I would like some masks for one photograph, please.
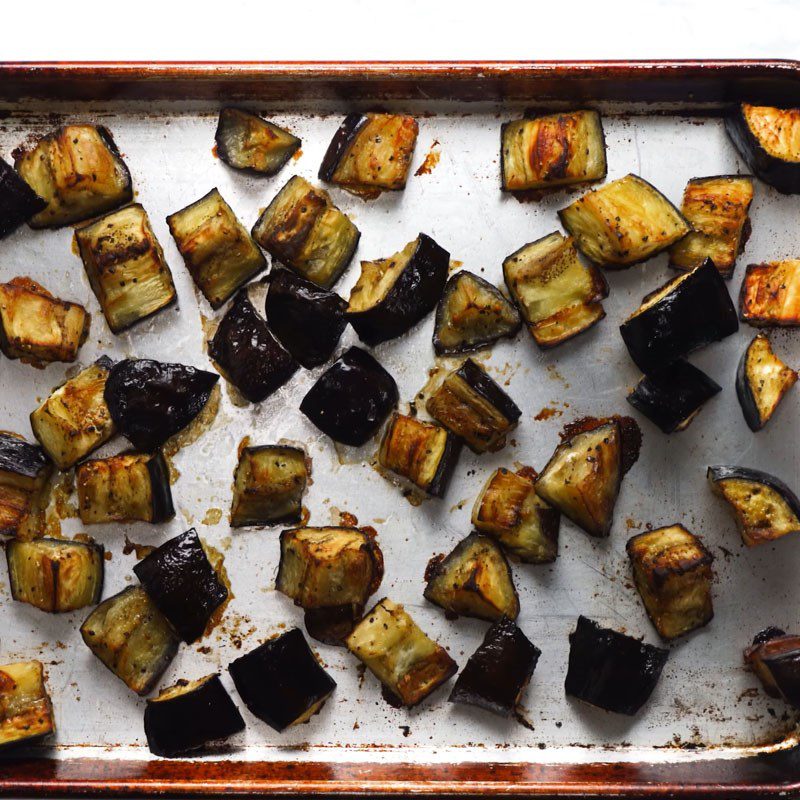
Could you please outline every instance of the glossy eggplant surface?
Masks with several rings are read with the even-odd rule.
[[[26,520],[39,493],[43,490],[52,471],[52,467],[43,449],[37,445],[31,444],[20,437],[6,432],[0,432],[0,534],[9,535],[16,535]]]
[[[780,698],[793,707],[800,708],[800,636],[788,634],[778,628],[769,628],[756,635],[751,646],[744,651],[745,661],[760,679],[766,693],[772,698]]]
[[[4,159],[0,158],[0,239],[4,238],[47,207],[47,202],[40,197],[35,192]]]
[[[740,291],[739,299],[741,319],[748,324],[757,327],[800,327],[800,260],[789,260],[748,265]]]
[[[233,107],[226,107],[221,110],[215,135],[216,152],[220,159],[232,168],[267,176],[276,174],[300,148],[301,140],[282,128],[248,111]]]
[[[0,750],[22,744],[29,744],[53,734],[55,730],[54,712],[45,681],[43,664],[37,660],[0,665]]]

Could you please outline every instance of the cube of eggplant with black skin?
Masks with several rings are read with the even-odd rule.
[[[148,694],[154,687],[177,653],[179,638],[142,586],[130,586],[97,606],[81,626],[80,631],[84,642],[106,667],[126,684],[133,691],[142,696]]]
[[[706,625],[713,617],[711,589],[713,558],[700,539],[681,525],[677,524],[635,535],[627,541],[626,549],[632,564],[634,580],[649,617],[663,639],[670,640]]]
[[[573,238],[554,232],[521,248],[506,258],[503,263],[504,279],[511,295],[519,309],[534,340],[543,349],[554,347],[589,329],[605,317],[602,300],[608,296],[609,289],[605,278],[596,266],[580,262]]]
[[[770,697],[783,699],[787,703],[796,708],[800,708],[800,636],[787,634],[779,628],[771,627],[758,633],[754,638],[752,645],[745,650],[744,655],[745,662],[759,678],[765,691]]]
[[[507,434],[515,428],[521,415],[521,410],[508,395],[476,362],[468,358],[460,367],[447,375],[442,383],[427,400],[426,409],[432,417],[465,442],[470,449],[478,454],[501,449],[505,446]]]
[[[233,661],[229,666],[229,671],[240,696],[251,713],[279,732],[308,721],[319,712],[336,687],[336,683],[323,668],[299,629],[295,628],[266,642],[255,649]]]
[[[753,546],[769,542],[790,534],[800,532],[800,499],[782,480],[759,470],[733,466],[710,466],[707,472],[707,478],[713,492],[725,500],[735,517],[742,539],[747,546]]]
[[[133,570],[155,605],[185,642],[191,643],[202,637],[215,612],[229,597],[229,592],[223,580],[221,559],[214,565],[195,529],[191,528],[182,534],[167,541],[135,565]]]
[[[235,470],[230,522],[233,527],[262,526],[280,523],[298,522],[302,515],[302,499],[308,483],[310,468],[310,460],[304,450],[296,447],[277,445],[265,445],[240,448],[238,464]]]
[[[52,471],[52,465],[41,447],[26,442],[23,438],[7,432],[0,432],[0,534],[13,536],[17,535],[35,504],[38,496],[44,490]]]
[[[4,238],[47,207],[47,202],[37,195],[31,188],[4,159],[0,158],[0,239]]]
[[[743,250],[750,233],[749,208],[753,198],[753,182],[751,176],[725,175],[712,177],[691,179],[685,188],[681,212],[694,229],[669,249],[669,265],[675,269],[686,270],[696,268],[709,257],[725,279],[732,277],[737,257]]]
[[[472,533],[464,539],[446,556],[434,556],[428,564],[425,573],[426,587],[424,593],[425,598],[452,615],[461,615],[492,621],[505,617],[513,620],[518,616],[520,608],[510,566],[499,545],[491,538],[478,533]]]
[[[323,288],[332,288],[352,259],[361,234],[350,219],[334,205],[328,193],[298,176],[294,176],[284,186],[261,215],[252,229],[253,239],[277,260]]]
[[[367,199],[376,197],[384,190],[402,190],[405,186],[418,134],[418,123],[413,117],[398,114],[353,112],[347,115],[337,130],[324,156],[319,172],[320,180],[330,182]]]
[[[346,640],[347,647],[383,684],[385,697],[391,704],[412,707],[418,704],[449,679],[459,670],[457,664],[440,645],[428,637],[419,627],[401,605],[384,598],[368,612]]]
[[[754,327],[800,327],[800,260],[785,260],[781,261],[747,265],[739,299],[741,320]]]
[[[607,269],[624,269],[649,259],[676,243],[692,230],[691,225],[663,194],[637,175],[631,174],[589,192],[558,213],[562,224],[574,239],[579,250],[594,263]]]
[[[226,107],[221,110],[215,136],[217,156],[232,168],[267,176],[276,174],[300,148],[301,140],[282,128],[248,111],[232,107]]]
[[[502,618],[493,624],[486,633],[482,643],[469,659],[456,681],[448,702],[478,706],[506,718],[516,716],[522,696],[530,681],[540,656],[541,652],[509,618]]]
[[[72,541],[64,539],[40,538],[29,541],[13,540],[7,544],[6,553],[12,599],[27,603],[43,611],[54,613],[70,612],[99,602],[104,582],[104,547],[92,541]]]
[[[213,743],[220,742],[245,729],[244,720],[230,696],[220,681],[219,674],[213,674],[193,681],[182,679],[175,684],[162,690],[157,697],[148,700],[144,714],[144,728],[150,752],[159,756],[170,758],[183,756]]]
[[[497,540],[508,554],[524,563],[550,563],[556,559],[558,551],[558,536],[560,524],[560,512],[541,499],[535,492],[536,471],[524,466],[516,472],[501,467],[493,473],[477,498],[472,513],[472,524],[475,529]]]
[[[480,277],[466,270],[460,270],[448,279],[436,310],[433,339],[434,348],[437,355],[450,355],[485,348],[502,338],[514,338],[521,326],[520,315],[514,306],[497,288]]]
[[[351,347],[324,372],[302,400],[300,410],[316,427],[336,441],[351,446],[361,446],[374,436],[399,401],[399,392],[394,379],[372,355],[358,347]]]
[[[379,465],[429,496],[442,498],[452,476],[460,451],[460,441],[443,427],[394,412],[385,430],[378,454]]]
[[[604,133],[599,113],[593,110],[576,111],[539,115],[529,118],[504,123],[501,129],[501,167],[502,189],[506,191],[541,190],[605,179],[607,170]]]
[[[85,308],[81,305],[56,298],[40,284],[27,277],[16,277],[7,283],[0,284],[0,349],[8,359],[19,359],[36,367],[51,362],[74,362],[79,349],[88,336],[91,318]]]
[[[52,392],[42,405],[30,415],[31,429],[49,457],[60,470],[67,470],[110,439],[115,434],[116,429],[104,396],[106,381],[113,363],[109,358],[103,356]]]
[[[300,366],[277,340],[270,330],[264,318],[258,314],[244,289],[237,295],[220,323],[214,336],[208,343],[208,353],[219,371],[249,402],[256,403],[263,401],[288,381]]]
[[[747,426],[754,431],[761,430],[772,417],[785,395],[797,382],[798,373],[789,367],[776,355],[766,334],[758,333],[750,343],[740,359],[736,376],[736,392]]]
[[[79,517],[84,524],[133,521],[141,521],[155,524],[171,519],[174,515],[168,468],[160,452],[153,454],[127,453],[103,459],[92,459],[79,464],[76,469],[76,481]]]
[[[0,749],[21,744],[29,744],[55,733],[55,722],[52,704],[45,683],[44,669],[41,662],[34,660],[25,662],[18,662],[0,666]]]
[[[82,125],[69,125],[57,129],[39,139],[34,148],[23,150],[15,159],[15,169],[39,197],[46,201],[46,206],[28,221],[31,228],[59,228],[91,218],[130,202],[133,196],[131,176],[108,129],[102,126]]]

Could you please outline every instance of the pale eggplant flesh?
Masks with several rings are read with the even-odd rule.
[[[55,732],[55,721],[53,708],[46,684],[43,664],[36,660],[0,665],[0,750],[23,744],[31,744],[49,736]]]
[[[0,534],[14,536],[20,531],[33,508],[38,493],[43,490],[52,471],[52,466],[44,450],[40,446],[28,443],[24,439],[10,433],[0,432]]]
[[[221,110],[215,136],[217,156],[231,168],[270,177],[280,171],[301,146],[301,140],[283,128],[251,112],[236,107],[226,107]]]
[[[40,197],[35,192],[4,159],[0,158],[0,239],[5,238],[18,228],[47,207],[47,202]]]

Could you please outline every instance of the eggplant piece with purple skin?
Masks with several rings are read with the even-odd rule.
[[[4,238],[45,208],[47,207],[47,202],[37,195],[33,190],[4,159],[0,158],[0,239]]]
[[[276,174],[300,148],[301,140],[282,128],[246,110],[231,107],[221,109],[215,136],[217,156],[231,168],[261,175],[270,176]]]
[[[44,488],[52,471],[52,465],[41,447],[27,442],[22,438],[9,433],[0,432],[0,534],[9,535],[16,535],[29,513],[39,492]]]
[[[36,660],[0,665],[0,750],[22,744],[30,744],[51,735],[55,730],[55,722],[51,700],[46,687],[43,664]]]
[[[745,663],[749,665],[760,680],[765,691],[770,697],[780,698],[793,707],[800,708],[800,636],[787,634],[779,628],[771,627],[758,633],[754,638],[752,645],[745,650],[744,655]]]

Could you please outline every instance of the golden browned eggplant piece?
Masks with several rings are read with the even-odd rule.
[[[35,661],[19,662],[0,666],[0,749],[18,744],[29,743],[52,734],[55,730],[55,723],[52,705],[45,683],[43,666],[41,662]]]
[[[47,202],[37,195],[33,190],[4,159],[0,157],[0,239],[4,238],[9,235],[24,223],[28,221],[36,214],[44,210],[47,206]]]
[[[250,112],[238,108],[226,107],[221,110],[215,136],[217,152],[220,159],[233,168],[267,176],[276,174],[298,150],[302,141],[282,128]]]
[[[0,432],[0,534],[9,535],[17,535],[34,507],[50,476],[52,467],[41,447],[29,443],[20,437],[9,433]]]
[[[800,708],[800,636],[787,634],[779,628],[769,627],[756,635],[751,646],[744,651],[744,659],[759,678],[765,691],[770,697],[779,698],[796,708]]]
[[[739,297],[741,319],[748,324],[758,327],[775,326],[796,327],[800,326],[800,260],[785,260],[782,261],[748,265],[741,288]]]

